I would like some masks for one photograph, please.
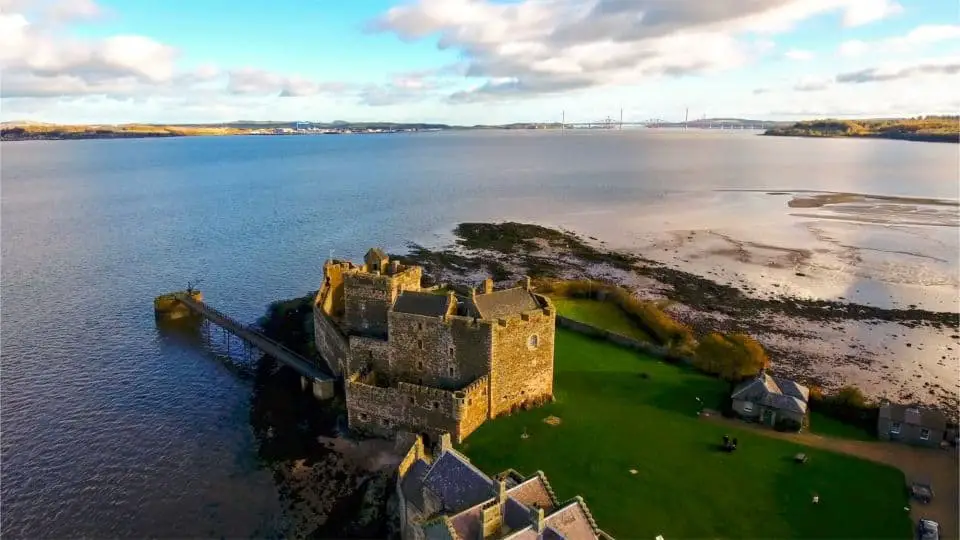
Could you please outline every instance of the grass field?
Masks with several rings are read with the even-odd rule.
[[[620,308],[612,303],[589,299],[558,297],[551,297],[559,314],[574,320],[587,323],[622,335],[645,341],[652,341],[649,335],[636,326]]]
[[[816,412],[810,412],[808,431],[814,434],[831,437],[855,440],[872,441],[876,441],[877,437],[859,427],[845,423],[830,417],[828,417]]]
[[[482,469],[492,474],[511,467],[525,473],[544,470],[561,500],[582,494],[602,529],[618,538],[764,538],[910,538],[912,529],[909,515],[902,508],[907,504],[902,473],[896,469],[697,419],[698,396],[706,406],[716,407],[728,386],[690,370],[644,357],[610,344],[558,328],[555,358],[555,404],[486,423],[467,439],[462,449]],[[716,449],[725,433],[739,438],[739,449],[730,455]],[[795,464],[791,457],[801,450],[811,458],[806,465]],[[550,414],[562,419],[557,427],[541,421]],[[814,493],[820,496],[820,504],[811,504]]]

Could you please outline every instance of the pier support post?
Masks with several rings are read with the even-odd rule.
[[[306,391],[309,389],[315,399],[324,400],[334,397],[334,384],[332,380],[324,380],[309,378],[311,377],[301,376],[301,390]]]

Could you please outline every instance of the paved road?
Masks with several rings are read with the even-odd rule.
[[[732,424],[742,429],[751,429],[766,436],[789,440],[810,446],[835,451],[894,466],[903,471],[908,482],[914,479],[928,479],[933,485],[935,497],[929,505],[912,503],[910,513],[915,525],[921,517],[938,521],[941,529],[941,539],[960,539],[960,486],[960,469],[957,449],[943,450],[911,447],[901,444],[878,441],[855,441],[822,436],[810,433],[783,433],[734,419],[727,419],[716,413],[700,417],[712,421]]]

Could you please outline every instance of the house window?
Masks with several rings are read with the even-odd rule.
[[[890,429],[890,433],[893,434],[900,434],[901,430],[901,423],[899,422],[894,422],[891,427]]]
[[[532,350],[532,349],[536,349],[538,346],[538,336],[535,334],[528,337],[527,344],[528,348]]]
[[[930,432],[930,430],[923,427],[920,431],[920,439],[923,440],[929,440]]]
[[[753,412],[754,408],[754,404],[751,402],[745,402],[743,405],[743,410],[745,413],[749,413]]]
[[[423,350],[423,344],[422,340],[418,340],[417,343],[419,349],[422,350]]]

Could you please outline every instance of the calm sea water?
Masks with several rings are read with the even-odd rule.
[[[300,295],[319,286],[322,260],[331,253],[358,259],[371,243],[396,251],[411,240],[429,243],[442,239],[457,221],[517,219],[580,227],[589,231],[630,229],[633,217],[661,215],[666,199],[682,193],[702,207],[724,203],[715,190],[826,190],[957,199],[956,146],[885,141],[819,140],[756,137],[750,134],[651,131],[560,133],[521,132],[303,137],[243,137],[3,143],[2,149],[2,391],[2,533],[4,537],[250,536],[276,531],[281,510],[272,477],[258,463],[249,421],[251,384],[198,344],[158,330],[152,314],[152,297],[199,279],[208,302],[242,320],[253,322],[272,300]]]

